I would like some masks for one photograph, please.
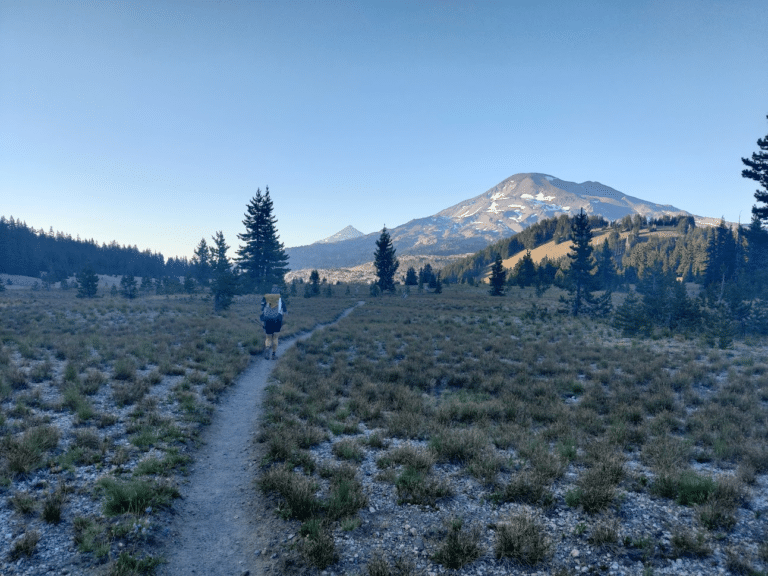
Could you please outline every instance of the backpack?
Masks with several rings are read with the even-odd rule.
[[[281,318],[280,309],[280,296],[276,294],[265,295],[266,304],[263,309],[262,315],[265,320],[277,320]]]

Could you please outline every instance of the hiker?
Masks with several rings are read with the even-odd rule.
[[[261,311],[260,319],[266,333],[266,339],[264,353],[265,359],[275,359],[278,345],[278,334],[281,328],[284,315],[287,310],[286,306],[280,295],[279,288],[274,285],[270,294],[265,294],[261,302]]]

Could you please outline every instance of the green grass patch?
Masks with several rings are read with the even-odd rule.
[[[149,507],[161,507],[169,505],[172,500],[180,496],[178,490],[172,486],[163,484],[139,480],[132,480],[124,481],[111,478],[103,478],[96,482],[104,497],[104,513],[108,516],[113,516],[125,513],[140,515],[145,513]]]

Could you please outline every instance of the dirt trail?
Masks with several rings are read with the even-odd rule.
[[[164,576],[215,575],[240,576],[247,572],[252,575],[261,574],[265,559],[260,554],[272,535],[269,526],[276,520],[267,511],[254,484],[255,470],[259,460],[252,439],[258,428],[264,389],[275,362],[257,356],[221,399],[212,416],[212,423],[203,434],[203,444],[195,458],[195,463],[181,488],[182,498],[175,507],[175,514],[161,553],[167,561],[157,572]],[[311,336],[315,331],[334,324],[352,312],[354,306],[343,312],[334,322],[318,326],[310,332],[282,341],[278,349],[278,357],[297,341]]]

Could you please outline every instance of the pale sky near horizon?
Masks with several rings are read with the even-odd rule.
[[[166,256],[189,256],[201,238],[222,230],[234,255],[246,206],[258,188],[269,186],[281,241],[288,247],[309,244],[351,225],[366,234],[429,215],[486,191],[517,172],[543,172],[573,182],[598,181],[626,194],[708,216],[749,223],[757,182],[741,178],[741,158],[757,151],[756,140],[768,134],[768,5],[764,0],[562,1],[286,1],[136,2],[0,0],[0,216],[19,218],[31,226],[162,252]]]

